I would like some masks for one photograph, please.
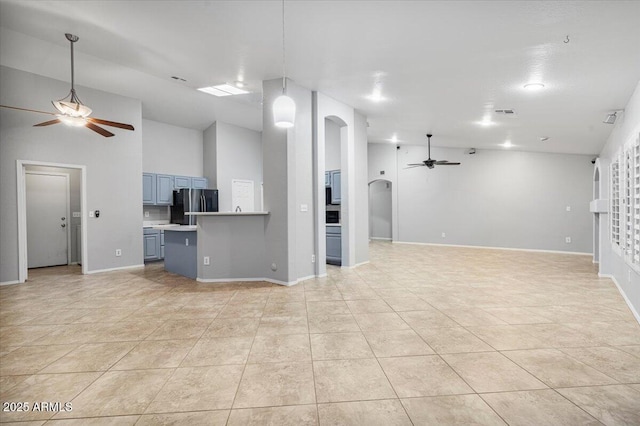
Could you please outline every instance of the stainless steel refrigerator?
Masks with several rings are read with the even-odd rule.
[[[218,212],[218,189],[189,189],[185,188],[178,190],[174,190],[173,195],[173,204],[171,207],[171,223],[186,225],[192,225],[196,224],[196,219],[194,216],[185,214],[191,212]]]

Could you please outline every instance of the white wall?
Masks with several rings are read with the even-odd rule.
[[[393,145],[373,144],[370,148],[370,180],[381,178],[389,179],[394,183],[398,198],[393,200],[398,210],[393,219],[397,224],[396,241],[549,250],[588,253],[592,252],[592,219],[587,207],[592,195],[592,156],[520,152],[501,150],[478,150],[475,155],[466,155],[463,149],[432,148],[432,158],[462,162],[460,166],[437,166],[431,170],[424,167],[406,169],[406,164],[419,162],[426,157],[426,146],[402,145],[400,151]],[[567,236],[572,238],[571,244],[564,243]],[[379,175],[382,169],[386,175]]]
[[[105,138],[85,128],[71,128],[60,124],[44,127],[32,127],[36,123],[46,120],[46,116],[4,109],[0,111],[0,196],[0,282],[11,282],[18,279],[18,247],[16,183],[16,159],[86,166],[87,180],[87,210],[101,210],[100,218],[87,218],[88,252],[87,268],[91,271],[143,264],[141,208],[142,210],[142,170],[141,101],[84,87],[76,87],[82,100],[94,110],[92,116],[132,124],[136,131],[113,129],[114,137]],[[6,67],[0,67],[0,100],[2,104],[48,111],[52,109],[50,101],[64,96],[69,90],[69,83],[47,78]],[[115,257],[116,248],[122,249],[122,257]]]
[[[640,323],[640,274],[628,264],[626,260],[613,249],[610,236],[611,229],[608,215],[601,214],[600,229],[600,274],[613,277],[634,311],[636,317]],[[625,108],[624,114],[620,114],[615,126],[600,155],[601,174],[600,199],[610,199],[610,184],[609,167],[614,157],[622,146],[640,134],[640,81]]]
[[[355,216],[356,225],[355,234],[355,256],[356,266],[369,261],[369,210],[368,183],[368,152],[367,121],[366,116],[354,110],[354,160],[355,174],[354,178],[355,202],[356,207]]]
[[[160,173],[175,175],[194,176],[203,176],[203,131],[191,129],[150,120],[143,119],[141,128],[143,156],[143,172]]]

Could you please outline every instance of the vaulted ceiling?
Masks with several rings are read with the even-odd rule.
[[[352,106],[368,117],[370,142],[390,143],[394,134],[400,143],[426,144],[425,132],[434,133],[434,146],[499,149],[508,139],[518,150],[598,154],[613,126],[601,123],[608,112],[623,109],[640,79],[640,1],[468,1],[285,1],[287,76],[298,84],[322,92]],[[216,120],[261,130],[261,81],[282,77],[281,1],[27,1],[1,0],[0,5],[0,64],[69,82],[69,50],[64,32],[76,33],[76,84],[141,99],[145,118],[202,130]],[[243,80],[252,94],[218,98],[199,92],[195,88]],[[48,100],[25,100],[23,107],[44,107]],[[525,83],[542,82],[545,87],[537,92],[524,89]],[[514,109],[514,117],[496,114],[495,109]],[[371,100],[374,91],[382,100]],[[172,76],[182,77],[186,82],[175,81]],[[487,126],[480,124],[485,119],[494,124]]]

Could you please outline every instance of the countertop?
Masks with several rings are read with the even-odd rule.
[[[332,226],[339,227],[343,226],[339,223],[326,223],[326,226],[328,227]]]
[[[163,227],[158,229],[162,229],[166,232],[193,232],[197,231],[197,226],[195,225],[177,225],[179,226],[167,227]]]

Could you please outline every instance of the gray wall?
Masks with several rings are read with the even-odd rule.
[[[355,153],[354,157],[355,175],[355,198],[356,210],[355,214],[356,226],[355,240],[356,258],[356,265],[369,261],[369,221],[368,174],[368,153],[367,122],[366,117],[354,110],[354,149]]]
[[[265,209],[271,213],[265,220],[266,265],[277,264],[277,271],[269,271],[267,277],[278,281],[291,282],[314,274],[311,256],[314,252],[313,189],[312,136],[312,110],[311,91],[292,83],[287,84],[288,95],[296,102],[296,117],[295,126],[290,129],[282,129],[274,126],[273,121],[272,102],[282,93],[281,79],[263,81],[263,133],[264,193]],[[301,204],[307,204],[307,211],[301,212]]]
[[[252,180],[254,184],[254,206],[256,211],[262,210],[261,201],[261,185],[263,177],[262,138],[260,132],[217,121],[204,131],[203,154],[204,174],[209,180],[209,187],[219,189],[219,211],[232,211],[232,180],[236,179],[245,180]]]
[[[369,215],[370,237],[381,239],[392,239],[392,201],[391,182],[379,180],[372,182],[369,186]]]
[[[81,217],[73,217],[73,212],[81,212],[81,172],[79,169],[59,168],[55,167],[37,166],[30,165],[25,167],[26,171],[45,172],[64,173],[69,175],[69,205],[70,217],[68,218],[70,237],[70,245],[69,249],[71,254],[71,263],[77,263],[81,256],[79,251],[77,231],[80,229],[76,227],[81,225]]]
[[[141,105],[140,101],[83,87],[76,87],[83,101],[93,109],[93,116],[132,124],[137,131],[114,129],[115,137],[105,138],[85,128],[71,128],[60,124],[43,128],[32,127],[36,123],[47,120],[46,116],[25,112],[2,109],[0,113],[0,196],[0,283],[18,280],[18,245],[16,183],[16,159],[87,166],[87,210],[101,210],[101,218],[87,218],[88,248],[88,271],[139,265],[143,263],[141,210],[142,206],[142,168]],[[2,104],[48,111],[52,110],[50,101],[64,96],[69,90],[69,83],[51,79],[5,67],[0,67],[0,100]],[[122,257],[114,257],[117,248],[122,249]]]
[[[633,307],[636,318],[640,321],[640,275],[634,268],[630,266],[620,254],[613,249],[610,236],[611,230],[608,214],[600,214],[600,274],[612,276],[618,284],[629,302]],[[601,199],[610,199],[610,190],[609,166],[620,148],[625,144],[638,137],[640,130],[640,82],[624,110],[624,114],[620,115],[611,134],[600,155],[601,173]]]
[[[370,148],[370,180],[381,178],[380,170],[385,170],[385,177],[396,184],[397,196],[397,241],[566,251],[592,253],[592,219],[587,207],[592,195],[591,181],[592,175],[591,156],[535,153],[501,150],[480,150],[474,155],[466,155],[462,149],[432,148],[432,158],[463,162],[461,166],[437,167],[430,170],[425,167],[406,169],[406,164],[419,162],[426,157],[426,146],[402,145],[400,151],[393,145],[381,145]],[[572,244],[564,243],[567,236],[572,238]],[[568,205],[572,211],[565,211]]]
[[[325,169],[328,171],[341,169],[341,143],[340,126],[329,119],[325,119]]]
[[[217,188],[217,123],[215,122],[203,132],[203,175],[208,178],[209,188]]]
[[[143,119],[141,132],[142,138],[143,170],[144,172],[191,176],[203,176],[203,131],[191,129],[150,120]]]
[[[254,181],[254,204],[256,212],[262,209],[260,203],[261,198],[262,168],[262,146],[261,133],[256,131],[217,121],[217,136],[216,140],[217,152],[217,188],[219,192],[219,201],[220,211],[232,211],[232,179],[250,180]]]

